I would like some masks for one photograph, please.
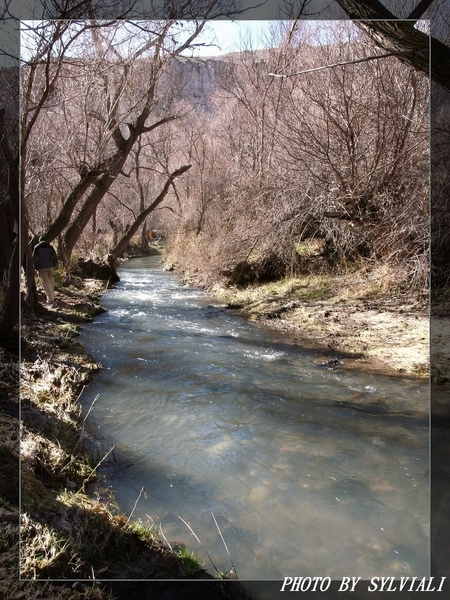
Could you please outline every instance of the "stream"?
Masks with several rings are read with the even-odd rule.
[[[121,281],[103,296],[102,305],[108,310],[82,329],[81,343],[103,367],[80,398],[89,426],[106,450],[114,446],[104,471],[123,513],[158,527],[169,542],[180,540],[199,556],[210,573],[216,568],[226,573],[233,564],[240,579],[277,579],[296,575],[329,577],[424,576],[429,575],[429,475],[428,384],[418,379],[386,376],[346,367],[344,359],[334,370],[322,364],[324,351],[307,349],[291,336],[247,321],[201,290],[181,284],[177,276],[162,269],[159,256],[128,259],[119,271]]]

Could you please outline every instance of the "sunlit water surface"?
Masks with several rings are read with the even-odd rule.
[[[202,291],[181,285],[174,274],[162,271],[157,256],[128,260],[120,271],[121,281],[102,298],[107,311],[84,329],[81,342],[104,367],[81,397],[86,412],[95,400],[87,421],[107,447],[114,447],[115,467],[107,473],[123,512],[143,521],[156,523],[168,540],[182,540],[205,561],[205,567],[213,572],[210,557],[218,569],[228,571],[232,560],[241,579],[275,579],[286,575],[323,576],[427,576],[429,564],[428,386],[416,379],[380,377],[345,367],[329,370],[320,366],[321,354],[304,349],[289,336],[273,332],[242,319]],[[200,545],[180,517],[188,523],[200,541]],[[212,514],[226,543],[226,549]]]

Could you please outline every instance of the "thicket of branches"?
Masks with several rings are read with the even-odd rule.
[[[380,261],[401,267],[405,282],[424,287],[428,278],[429,136],[428,109],[428,82],[426,77],[392,57],[318,70],[322,66],[359,60],[379,54],[368,36],[358,35],[353,24],[334,22],[322,27],[321,34],[326,41],[312,46],[306,22],[274,32],[278,48],[265,51],[248,51],[231,60],[214,98],[214,109],[207,114],[197,114],[185,136],[186,154],[193,166],[186,183],[184,201],[176,218],[166,219],[164,227],[171,231],[169,255],[185,271],[211,281],[223,275],[231,282],[271,279],[312,268],[340,265],[363,260],[369,265]],[[322,248],[322,261],[311,261],[311,253]],[[300,71],[300,75],[293,77],[272,77],[268,74],[292,74]]]
[[[48,241],[56,241],[65,269],[72,267],[74,254],[85,255],[90,251],[103,252],[113,267],[128,245],[135,231],[145,224],[146,216],[162,202],[176,179],[188,169],[189,165],[173,165],[167,152],[165,125],[178,117],[166,72],[173,60],[187,48],[192,48],[206,21],[179,21],[166,19],[157,21],[110,22],[90,21],[46,21],[24,33],[25,47],[31,53],[22,69],[21,165],[22,199],[23,262],[28,279],[28,302],[33,305],[33,277],[30,253],[38,235],[44,233]],[[220,3],[210,2],[215,9]]]

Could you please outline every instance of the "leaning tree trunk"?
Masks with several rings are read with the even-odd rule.
[[[136,124],[132,129],[132,135],[126,139],[122,136],[118,128],[113,131],[117,147],[117,151],[108,161],[108,169],[99,176],[94,183],[94,187],[89,193],[79,213],[72,223],[67,229],[63,239],[63,254],[62,258],[65,265],[69,263],[75,245],[98,206],[121,171],[130,152],[136,141],[142,133],[149,132],[175,119],[171,116],[163,118],[149,126],[145,126],[145,121],[149,114],[150,110],[150,106],[146,106],[140,115],[137,119]]]
[[[62,259],[65,266],[69,263],[74,248],[81,234],[103,198],[108,190],[115,180],[117,175],[116,173],[105,173],[96,181],[95,186],[88,196],[79,213],[67,230],[63,238],[62,248],[63,252]]]
[[[88,189],[96,180],[98,176],[93,172],[92,172],[82,177],[69,194],[65,201],[62,209],[55,220],[45,233],[45,237],[48,242],[52,241],[60,235],[70,222],[71,217],[76,207],[83,196]]]
[[[133,224],[130,227],[125,234],[113,248],[109,251],[108,260],[109,264],[114,265],[116,264],[118,258],[120,258],[128,246],[132,238],[150,213],[163,201],[167,193],[175,178],[181,175],[191,168],[192,165],[184,165],[177,170],[171,173],[160,193],[150,206],[140,212]]]
[[[446,90],[450,90],[450,48],[438,40],[414,28],[414,21],[401,20],[397,18],[378,0],[337,0],[351,19],[355,19],[356,24],[372,38],[378,46],[389,52],[395,53],[401,61],[413,67],[427,75],[431,74],[432,79]],[[430,66],[429,51],[431,41],[432,61]],[[418,18],[422,15],[413,12],[411,18]],[[422,2],[423,8],[426,9],[428,2]]]

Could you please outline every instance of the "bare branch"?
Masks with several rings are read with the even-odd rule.
[[[426,75],[431,74],[432,79],[445,90],[450,90],[450,48],[439,40],[420,31],[414,27],[414,21],[400,20],[392,13],[378,0],[338,0],[339,5],[344,9],[350,18],[355,20],[357,25],[369,35],[379,47],[386,51],[401,52],[398,58]],[[430,66],[430,48],[433,59]],[[419,12],[419,6],[415,9]]]
[[[178,118],[175,116],[168,116],[152,124],[153,125],[143,127],[141,130],[142,133],[146,133],[152,131],[158,127],[159,127],[164,124],[172,121]]]
[[[118,196],[109,190],[108,193],[111,196],[122,206],[126,209],[132,214],[134,219],[136,218],[136,215],[132,208],[131,208],[120,200]],[[131,187],[128,188],[131,189],[133,191]]]
[[[296,76],[301,74],[323,70],[336,67],[359,63],[366,62],[373,60],[381,59],[394,56],[397,56],[401,54],[405,54],[405,52],[392,52],[384,54],[366,57],[349,61],[345,61],[331,64],[309,69],[304,70],[289,74],[280,74],[270,73],[267,75],[271,77],[286,78]]]
[[[421,18],[425,12],[433,2],[435,0],[421,0],[417,6],[410,14],[407,19],[417,20]]]

